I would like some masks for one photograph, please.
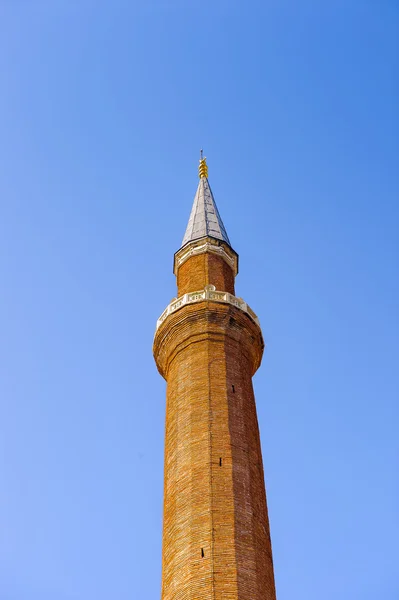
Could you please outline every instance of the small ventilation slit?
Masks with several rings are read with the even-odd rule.
[[[235,387],[232,383],[232,392],[235,393]]]
[[[221,468],[222,464],[222,458],[219,458],[219,465]]]
[[[205,555],[204,550],[205,549],[201,548],[201,558],[204,558]]]

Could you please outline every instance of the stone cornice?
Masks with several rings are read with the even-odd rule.
[[[177,275],[178,268],[187,260],[192,256],[193,256],[207,252],[213,253],[223,258],[226,262],[233,270],[235,277],[238,272],[238,256],[236,252],[226,243],[211,237],[204,237],[187,244],[175,253],[174,260],[174,274]]]
[[[224,291],[217,291],[214,285],[207,285],[203,290],[187,293],[179,298],[173,300],[166,308],[157,321],[156,330],[157,330],[170,314],[174,313],[185,305],[204,301],[208,300],[232,305],[246,313],[256,324],[260,328],[259,318],[256,315],[244,300]]]
[[[226,294],[215,290],[203,290],[199,292],[187,294],[189,302],[172,307],[172,312],[164,311],[154,337],[153,352],[157,367],[162,376],[167,380],[170,367],[178,355],[190,346],[204,342],[220,343],[230,348],[234,346],[240,355],[242,360],[248,361],[248,367],[252,375],[256,372],[261,362],[264,346],[262,334],[255,315],[253,316],[241,306],[215,297],[207,299],[203,297],[205,291],[209,291],[211,295]],[[233,300],[242,301],[233,296]],[[171,303],[173,306],[178,300]]]

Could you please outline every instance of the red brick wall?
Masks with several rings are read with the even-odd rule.
[[[215,286],[217,290],[226,291],[234,295],[234,276],[233,271],[223,258],[212,253],[205,253],[192,256],[181,265],[178,270],[177,277],[178,296],[198,290],[204,289],[204,286],[210,284]]]
[[[252,383],[252,377],[259,365],[263,349],[263,341],[259,328],[245,313],[230,305],[212,302],[202,302],[185,306],[168,317],[157,331],[154,343],[154,353],[160,373],[167,379],[167,400],[166,417],[162,600],[275,600],[273,568],[260,442]],[[193,289],[201,289],[204,285],[197,285]]]

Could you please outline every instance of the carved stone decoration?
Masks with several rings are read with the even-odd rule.
[[[167,317],[185,305],[209,300],[233,305],[249,315],[252,320],[260,327],[259,319],[245,301],[227,292],[221,291],[216,291],[215,286],[211,285],[207,285],[204,290],[196,291],[185,294],[179,298],[172,301],[163,312],[157,321],[156,330],[157,330]]]
[[[221,256],[232,269],[236,276],[238,272],[238,257],[235,251],[233,250],[225,243],[210,237],[201,238],[185,245],[179,251],[175,253],[174,268],[174,273],[176,274],[179,267],[192,256],[208,252]]]

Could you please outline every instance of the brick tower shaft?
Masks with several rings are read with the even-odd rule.
[[[260,363],[263,351],[263,339],[256,316],[243,300],[234,296],[234,279],[237,269],[237,256],[231,247],[214,204],[221,226],[215,223],[212,231],[216,238],[201,230],[201,223],[192,225],[200,236],[187,240],[175,257],[175,272],[177,276],[179,298],[171,303],[158,321],[154,344],[154,355],[160,372],[167,382],[163,548],[162,600],[276,600],[271,546],[260,442],[252,378]],[[196,199],[200,198],[202,185],[206,202],[207,177],[201,177]]]

